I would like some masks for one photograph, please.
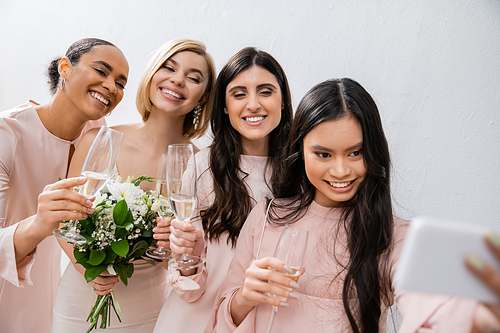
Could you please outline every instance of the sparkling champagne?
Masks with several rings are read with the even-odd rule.
[[[299,279],[301,275],[301,270],[293,268],[290,268],[294,271],[291,273],[278,271],[272,268],[270,268],[274,271],[284,276],[286,276],[290,278],[296,282],[298,282]]]
[[[190,196],[185,195],[181,194],[171,194],[170,200],[172,204],[172,208],[177,218],[182,221],[186,221],[190,219],[193,215],[196,202],[196,199]]]
[[[85,171],[80,175],[87,178],[87,182],[81,187],[80,193],[90,198],[96,195],[102,188],[109,177],[108,174],[89,171]]]
[[[171,213],[170,208],[170,203],[168,198],[167,189],[167,184],[165,180],[157,180],[156,185],[156,187],[157,199],[160,204],[160,209],[159,207],[158,213],[161,218],[165,218],[170,216]]]

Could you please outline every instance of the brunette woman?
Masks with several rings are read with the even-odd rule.
[[[279,157],[289,132],[292,116],[290,94],[286,75],[277,61],[268,53],[251,48],[244,48],[232,57],[221,70],[217,79],[211,116],[211,127],[214,139],[210,148],[197,153],[198,195],[197,212],[192,226],[173,219],[170,243],[175,257],[183,253],[202,255],[206,263],[195,271],[170,269],[169,281],[176,290],[165,303],[154,332],[202,332],[208,322],[217,292],[226,274],[242,227],[249,212],[256,203],[270,195],[278,173]]]

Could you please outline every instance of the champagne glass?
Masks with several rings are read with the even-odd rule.
[[[167,164],[168,158],[167,154],[162,154],[161,160],[157,175],[156,182],[156,198],[160,204],[160,207],[158,211],[159,217],[163,219],[167,218],[171,216],[170,205],[168,194],[167,185]],[[156,248],[149,249],[146,253],[149,257],[162,260],[171,259],[171,252],[163,247],[159,246]]]
[[[102,126],[92,144],[84,162],[81,173],[82,176],[87,178],[87,182],[80,187],[79,193],[89,198],[93,197],[102,189],[114,168],[122,143],[124,134],[104,126]],[[77,232],[76,227],[77,221],[70,221],[68,224],[68,230],[60,229],[53,230],[54,235],[71,243],[80,244],[86,243],[86,239]]]
[[[190,220],[195,210],[197,195],[197,183],[196,166],[194,152],[192,144],[176,144],[168,146],[167,171],[167,188],[172,209],[177,219],[186,223]],[[192,269],[201,265],[204,261],[199,257],[191,256],[184,253],[179,260],[173,259],[169,262],[169,266],[178,269]]]
[[[302,273],[303,261],[307,246],[308,234],[308,230],[285,225],[280,236],[278,243],[275,250],[274,257],[283,262],[290,268],[292,272],[286,273],[272,269],[273,270],[280,274],[291,278],[297,283]],[[271,333],[277,312],[279,307],[273,306],[267,333]]]

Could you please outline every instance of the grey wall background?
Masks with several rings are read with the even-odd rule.
[[[334,77],[351,77],[360,82],[373,96],[379,107],[390,146],[394,166],[393,192],[396,214],[405,218],[425,214],[498,228],[500,219],[500,114],[500,0],[403,0],[299,1],[295,0],[267,1],[188,1],[151,0],[147,1],[71,1],[53,0],[44,2],[0,0],[0,110],[8,109],[31,98],[43,104],[50,98],[44,71],[53,57],[63,55],[71,42],[84,37],[99,37],[113,42],[123,50],[130,64],[130,75],[125,97],[108,120],[110,125],[141,120],[135,108],[135,95],[139,79],[151,53],[165,41],[175,38],[193,38],[203,41],[214,58],[218,69],[236,52],[245,46],[256,46],[274,55],[284,68],[289,78],[295,108],[307,89],[323,80]],[[205,137],[198,145],[205,146],[211,141]]]

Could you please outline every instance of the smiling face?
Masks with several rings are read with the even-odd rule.
[[[306,173],[309,180],[316,189],[314,199],[318,204],[328,207],[334,207],[353,198],[366,175],[366,169],[362,152],[363,138],[361,126],[355,117],[348,115],[336,120],[324,121],[311,130],[303,139],[303,155]]]
[[[226,104],[225,113],[229,115],[229,119],[232,126],[241,136],[243,150],[244,154],[266,156],[269,137],[269,134],[277,127],[281,120],[282,98],[280,87],[275,76],[264,68],[257,66],[252,66],[236,75],[232,81],[226,86]]]
[[[65,87],[62,91],[76,108],[80,110],[86,121],[90,119],[94,120],[100,118],[114,109],[118,103],[122,100],[129,70],[128,63],[123,54],[119,49],[113,46],[105,45],[101,45],[96,47],[91,51],[81,56],[80,60],[76,65],[72,65],[67,58],[64,58],[59,65],[61,76],[66,79]]]
[[[159,109],[177,115],[184,115],[194,109],[195,105],[199,102],[203,103],[202,97],[209,81],[209,70],[207,62],[203,56],[191,51],[182,51],[175,54],[166,61],[154,75],[151,80],[150,89],[150,99],[153,105],[153,109]]]

